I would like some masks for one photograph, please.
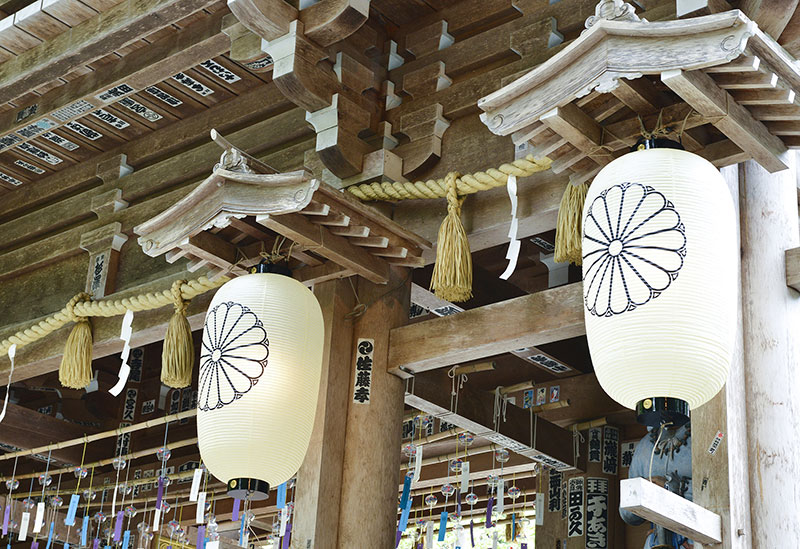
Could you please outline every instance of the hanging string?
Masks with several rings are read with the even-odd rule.
[[[452,413],[457,413],[458,407],[459,392],[464,386],[468,379],[467,375],[462,373],[461,375],[456,374],[457,365],[449,369],[448,376],[452,381],[450,411]]]
[[[659,433],[655,443],[654,444],[650,459],[648,479],[652,483],[652,470],[655,453],[665,428],[672,425],[672,422],[662,424],[659,428]]]
[[[574,466],[577,467],[578,459],[580,455],[580,446],[585,440],[581,432],[577,430],[577,425],[573,425],[573,446]]]

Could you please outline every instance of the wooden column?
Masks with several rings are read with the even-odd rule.
[[[692,412],[692,453],[693,501],[703,507],[720,515],[723,523],[723,541],[721,546],[715,545],[724,549],[743,549],[751,547],[750,525],[750,495],[748,479],[750,475],[748,464],[745,407],[746,392],[743,354],[741,301],[738,308],[738,325],[731,368],[726,385],[712,400]],[[737,214],[739,213],[739,168],[735,165],[721,169],[721,173],[728,184]],[[709,451],[718,433],[722,433],[722,440],[713,452]],[[703,545],[696,543],[696,548],[700,549]],[[731,296],[739,301],[741,296]]]
[[[787,287],[785,279],[784,251],[800,244],[798,217],[795,153],[784,153],[781,157],[790,168],[770,175],[752,160],[740,167],[744,361],[751,512],[752,546],[757,549],[796,546],[800,540],[800,524],[797,520],[797,479],[800,475],[800,376],[797,366],[800,362],[800,341],[797,336],[797,328],[800,324],[800,300],[796,291]]]
[[[352,398],[352,386],[350,382],[350,373],[352,366],[353,323],[344,318],[355,306],[353,292],[347,279],[338,279],[315,285],[314,292],[322,308],[325,324],[325,345],[319,397],[312,436],[308,451],[297,477],[295,522],[293,528],[292,547],[303,549],[310,547],[325,549],[335,548],[337,538],[345,442],[345,431],[348,403]]]
[[[354,320],[353,345],[361,338],[374,339],[373,362],[369,403],[354,402],[352,396],[355,379],[355,368],[352,362],[349,380],[350,393],[347,420],[338,541],[337,547],[345,549],[376,547],[394,547],[397,516],[397,472],[400,468],[400,452],[404,389],[403,380],[388,372],[389,330],[407,323],[410,300],[410,276],[406,269],[392,268],[388,285],[376,285],[359,277],[357,289],[360,302],[367,305],[365,313]]]

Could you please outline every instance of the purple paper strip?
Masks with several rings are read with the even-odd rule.
[[[37,541],[33,541],[31,544],[31,549],[38,549],[39,547],[39,543]]]
[[[286,532],[283,538],[283,540],[282,549],[289,549],[290,540],[291,536],[291,523],[287,523],[286,530]]]
[[[99,545],[99,541],[101,541],[97,538],[96,537],[93,541],[93,549],[98,549]]]
[[[461,505],[461,494],[460,490],[457,490],[456,492],[457,512],[460,517],[461,514],[461,510],[462,512]]]
[[[527,543],[522,543],[520,549],[528,549],[528,547]]]
[[[234,499],[233,503],[232,516],[232,521],[238,521],[239,519],[239,515],[241,499]]]
[[[158,482],[158,486],[156,504],[156,509],[160,509],[162,501],[164,488],[163,483],[163,477],[159,477]]]
[[[124,519],[124,511],[120,510],[116,516],[116,520],[113,538],[114,541],[117,542],[121,541],[123,523]]]
[[[4,515],[2,534],[7,536],[9,523],[10,518],[10,514],[11,506],[7,504]]]
[[[398,530],[396,533],[396,541],[395,548],[399,547],[399,544],[402,538],[402,532]]]
[[[492,519],[491,521],[493,507],[494,497],[490,497],[488,500],[487,509],[486,514],[485,525],[487,528],[492,526]]]
[[[470,523],[470,535],[471,545],[474,549],[475,546],[474,535],[474,522],[471,518]]]
[[[197,531],[196,548],[198,549],[202,549],[204,543],[205,533],[205,525],[200,525],[202,526],[198,526]]]

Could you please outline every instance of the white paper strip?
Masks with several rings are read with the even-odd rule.
[[[467,460],[462,463],[461,476],[461,484],[460,489],[462,494],[467,494],[469,490],[470,465]]]
[[[205,506],[206,496],[206,492],[203,491],[198,493],[197,497],[196,514],[195,521],[196,519],[196,524],[204,524]]]
[[[10,368],[6,393],[3,407],[0,413],[0,422],[2,422],[6,414],[8,401],[9,401],[11,379],[14,371],[14,361],[16,350],[16,344],[12,344],[8,350],[8,354],[10,361]]]
[[[545,493],[537,493],[535,501],[536,519],[536,525],[539,526],[543,525],[544,521]],[[567,505],[564,501],[563,505]]]
[[[498,543],[499,539],[498,538],[499,536],[497,531],[493,532],[492,549],[498,549]]]
[[[421,472],[422,468],[423,445],[416,445],[416,452],[414,470],[414,475],[412,481],[412,486],[420,481]]]
[[[518,200],[517,197],[517,181],[515,175],[509,175],[507,179],[507,190],[511,204],[511,221],[508,235],[510,242],[506,257],[509,261],[507,268],[500,276],[501,279],[507,280],[514,272],[518,259],[520,248],[520,243],[517,239],[518,228],[517,209]]]
[[[217,540],[215,541],[210,541],[206,542],[205,547],[205,549],[219,549],[219,541]]]
[[[30,512],[23,512],[21,517],[18,541],[26,541],[28,528],[30,520]]]
[[[189,500],[193,502],[197,501],[199,490],[201,484],[203,473],[203,468],[199,467],[194,470],[193,478],[190,493]]]
[[[38,502],[37,506],[32,533],[36,534],[40,532],[44,523],[45,507],[45,502]]]
[[[433,521],[429,520],[427,524],[426,536],[426,540],[425,547],[433,547],[433,538],[434,534],[433,525]]]
[[[126,383],[131,370],[127,363],[130,351],[130,340],[132,332],[133,311],[127,310],[123,318],[120,337],[124,342],[123,350],[121,354],[121,359],[122,363],[118,375],[118,381],[108,392],[116,397],[120,394]]]
[[[113,493],[111,511],[111,515],[112,519],[117,516],[116,515],[116,509],[117,493],[116,484]],[[118,479],[117,482],[118,484]]]
[[[288,506],[284,506],[280,511],[280,536],[282,537],[286,534],[286,530],[289,517],[288,509],[289,510]]]
[[[153,517],[153,522],[152,531],[157,532],[160,526],[161,513],[161,509],[155,509]]]
[[[499,477],[497,488],[497,510],[500,515],[504,512],[504,504],[505,492],[504,479]]]

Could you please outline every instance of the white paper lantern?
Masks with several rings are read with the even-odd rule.
[[[229,493],[238,497],[250,492],[250,499],[261,499],[269,489],[290,479],[298,470],[306,454],[313,426],[319,391],[323,348],[324,328],[321,309],[312,292],[299,282],[283,274],[260,273],[238,277],[222,286],[213,298],[206,316],[200,360],[197,415],[198,443],[202,459],[211,474],[228,484]]]
[[[630,153],[604,166],[591,185],[583,210],[583,287],[587,336],[593,365],[600,384],[612,398],[626,407],[638,409],[640,421],[652,423],[688,415],[688,408],[696,408],[711,399],[725,384],[732,354],[738,298],[735,215],[730,193],[719,171],[705,159],[680,149],[654,148]]]

